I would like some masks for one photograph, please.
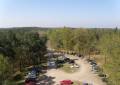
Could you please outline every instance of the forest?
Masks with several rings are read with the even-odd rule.
[[[52,29],[48,28],[47,29],[43,28],[43,29],[38,28],[34,29],[34,27],[32,28],[22,28],[4,29],[0,29],[0,85],[5,85],[3,84],[7,81],[11,81],[13,80],[12,75],[18,71],[22,72],[23,70],[24,72],[24,68],[31,65],[40,65],[46,62],[47,62],[46,57],[44,56],[47,52],[47,48],[51,48],[56,50],[57,51],[61,51],[63,50],[69,53],[69,52],[73,52],[77,54],[81,54],[86,56],[89,55],[89,56],[93,54],[96,55],[101,55],[98,57],[100,57],[98,61],[97,62],[101,63],[102,66],[101,67],[104,73],[108,75],[107,84],[110,85],[120,85],[120,54],[120,31],[117,27],[115,28],[67,28],[68,27],[60,28],[56,28]],[[10,84],[11,83],[7,84],[10,85]]]
[[[46,62],[44,55],[45,53],[46,55],[46,45],[45,45],[47,40],[46,36],[42,35],[38,32],[36,30],[36,32],[30,29],[6,29],[8,30],[1,29],[0,32],[0,85],[4,85],[2,84],[6,81],[4,80],[10,80],[10,82],[12,78],[11,78],[14,73],[16,73],[16,71],[20,71],[21,72],[23,71],[25,67],[32,65],[36,65],[41,64],[45,62]]]
[[[61,29],[51,30],[48,32],[51,48],[53,48],[59,51],[60,50],[64,50],[70,52],[74,51],[75,53],[85,55],[93,55],[91,54],[97,55],[101,55],[98,57],[100,57],[98,61],[99,62],[103,65],[101,67],[103,71],[103,72],[108,75],[108,77],[107,81],[108,85],[120,85],[120,77],[119,79],[120,73],[120,54],[120,30],[118,28],[110,29],[72,29],[65,28]]]

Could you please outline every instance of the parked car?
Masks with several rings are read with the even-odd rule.
[[[92,65],[97,65],[96,61],[93,60],[89,63]]]
[[[70,80],[62,80],[61,82],[60,80],[60,85],[72,85],[74,83]]]
[[[88,63],[92,62],[94,60],[88,59],[87,58]]]
[[[51,67],[57,67],[56,62],[54,61],[48,61],[48,66]]]
[[[36,81],[32,79],[29,78],[25,80],[25,85],[36,85]]]
[[[91,83],[84,83],[81,85],[94,85]]]
[[[82,58],[85,57],[81,54],[77,54],[77,56],[80,58]]]
[[[70,64],[75,64],[75,61],[74,60],[70,60],[69,63]]]
[[[83,85],[90,85],[87,83],[83,83]]]
[[[31,72],[30,71],[26,77],[26,79],[36,80],[37,76],[36,72],[32,71]]]
[[[63,60],[57,60],[56,63],[58,64],[62,64],[66,62]]]
[[[42,68],[40,67],[33,67],[31,71],[33,71],[37,74],[39,74],[40,71],[41,73]]]
[[[66,62],[70,62],[70,58],[66,58],[64,59]]]
[[[92,69],[92,71],[97,72],[101,71],[100,70],[100,67],[96,65],[94,66],[93,64]]]

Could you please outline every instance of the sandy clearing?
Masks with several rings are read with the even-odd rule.
[[[73,59],[78,59],[74,61],[79,65],[80,65],[79,71],[74,73],[69,74],[71,73],[66,73],[58,69],[51,69],[47,71],[46,75],[49,76],[56,77],[52,80],[56,82],[55,83],[54,85],[59,84],[59,81],[66,79],[69,79],[74,81],[75,80],[85,82],[90,83],[94,85],[107,85],[103,82],[102,81],[100,78],[101,77],[96,76],[98,75],[93,73],[95,72],[90,71],[92,70],[89,63],[86,61],[84,60],[86,59],[77,58],[79,57],[68,55],[64,55],[66,56]]]

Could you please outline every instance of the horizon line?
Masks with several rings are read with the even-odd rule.
[[[105,29],[103,28],[108,29],[113,29],[118,28],[119,30],[119,27],[115,26],[117,27],[76,27],[64,26],[12,26],[14,27],[10,26],[12,27],[0,27],[0,29],[7,29],[20,28],[46,28],[44,29],[51,28],[49,29],[54,28],[78,28],[89,29],[94,28]]]

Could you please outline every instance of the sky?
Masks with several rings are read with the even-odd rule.
[[[98,27],[103,28],[103,27],[107,28],[112,27],[120,27],[120,0],[0,0],[0,27],[28,27],[32,26],[41,27],[64,27],[62,26],[71,27],[90,27],[88,28],[94,27]]]

